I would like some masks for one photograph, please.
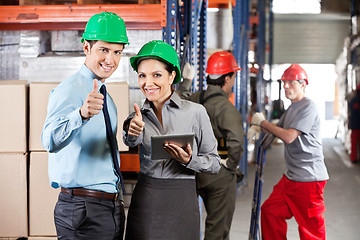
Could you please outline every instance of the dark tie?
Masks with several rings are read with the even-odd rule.
[[[106,130],[107,139],[109,144],[113,161],[113,165],[120,179],[121,186],[124,194],[126,194],[125,191],[122,175],[120,170],[119,163],[117,160],[117,155],[119,154],[116,149],[115,138],[113,133],[112,130],[110,119],[107,106],[107,99],[106,94],[107,96],[106,86],[102,85],[100,89],[100,93],[104,95],[104,99],[103,110],[105,120]]]

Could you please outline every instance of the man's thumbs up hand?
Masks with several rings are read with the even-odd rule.
[[[139,107],[135,102],[134,106],[135,114],[130,123],[128,133],[129,135],[136,136],[136,137],[140,135],[144,128],[145,123],[142,120],[142,115]]]
[[[93,81],[93,88],[92,92],[95,93],[99,92],[98,91],[98,84],[99,86],[98,81],[99,80],[95,79]]]
[[[80,114],[83,119],[88,119],[94,116],[95,115],[99,114],[103,107],[103,103],[104,96],[100,93],[98,91],[99,84],[97,79],[93,79],[93,88],[91,92],[88,95],[80,109]]]

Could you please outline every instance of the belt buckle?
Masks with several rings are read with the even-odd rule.
[[[114,200],[115,202],[117,200],[119,196],[119,192],[118,191],[115,195]]]

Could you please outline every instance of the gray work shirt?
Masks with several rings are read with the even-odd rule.
[[[217,142],[213,133],[210,121],[205,109],[202,105],[181,99],[176,93],[173,93],[170,99],[164,105],[162,111],[163,127],[157,118],[151,106],[152,103],[146,100],[141,109],[142,116],[145,123],[143,132],[137,137],[131,136],[127,134],[128,125],[134,114],[133,112],[124,123],[123,135],[125,144],[131,147],[139,146],[140,172],[155,178],[172,179],[195,179],[195,172],[205,172],[215,174],[220,170],[220,158],[217,152]],[[189,133],[195,133],[195,140],[193,147],[192,160],[185,166],[174,159],[154,160],[150,159],[151,145],[151,136],[174,134],[186,134]]]
[[[291,104],[286,112],[279,121],[278,125],[286,129],[296,129],[302,133],[290,144],[285,144],[285,159],[288,171],[284,172],[288,179],[295,181],[302,182],[321,181],[328,180],[329,178],[326,166],[325,166],[320,133],[320,121],[317,108],[314,102],[308,98],[304,98],[301,100]]]

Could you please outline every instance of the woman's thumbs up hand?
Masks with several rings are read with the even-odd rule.
[[[145,123],[142,120],[142,115],[139,106],[135,103],[134,105],[135,115],[132,119],[129,126],[128,135],[135,136],[139,136],[143,130],[144,128]]]

